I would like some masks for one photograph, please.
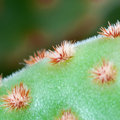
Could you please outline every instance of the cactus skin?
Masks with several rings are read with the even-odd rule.
[[[73,57],[69,60],[56,64],[51,64],[50,59],[46,58],[43,59],[39,62],[32,65],[28,65],[21,70],[2,80],[2,85],[0,88],[0,97],[7,95],[7,91],[14,87],[22,82],[27,86],[30,91],[31,102],[28,107],[23,109],[17,110],[13,110],[9,111],[9,109],[0,106],[0,119],[3,120],[56,120],[60,115],[63,110],[68,111],[66,110],[71,110],[71,112],[77,116],[78,120],[119,120],[120,118],[120,77],[119,73],[120,69],[120,37],[113,38],[101,37],[94,37],[86,41],[75,44],[75,53]],[[98,65],[103,58],[104,58],[112,62],[116,67],[117,72],[116,75],[116,79],[112,82],[108,84],[107,83],[101,84],[95,83],[91,75],[90,71],[97,65]],[[0,105],[4,105],[2,101],[0,101]]]

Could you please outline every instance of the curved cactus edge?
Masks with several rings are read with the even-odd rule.
[[[83,45],[87,43],[88,43],[95,41],[97,39],[103,38],[105,36],[99,35],[95,36],[94,36],[81,41],[76,41],[78,42],[74,43],[75,47],[78,47],[79,45]],[[17,70],[19,71],[14,72],[10,75],[8,75],[8,76],[4,78],[3,76],[2,81],[3,82],[7,82],[8,78],[14,76],[19,72],[23,72],[25,70],[23,69],[27,69],[25,68],[30,66],[29,65],[25,65],[25,67],[22,67],[24,68]],[[50,59],[48,58],[43,58],[46,59]],[[36,63],[35,62],[35,64],[36,64]],[[50,62],[50,64],[51,64],[51,63]]]

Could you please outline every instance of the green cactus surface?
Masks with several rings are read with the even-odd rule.
[[[22,70],[19,70],[6,78],[2,79],[2,84],[0,88],[0,94],[1,98],[0,105],[1,105],[0,110],[0,120],[119,120],[120,118],[120,58],[120,37],[110,38],[112,37],[105,37],[100,35],[100,36],[90,38],[82,42],[74,43],[74,50],[75,50],[74,54],[70,59],[60,62],[56,64],[51,63],[50,58],[46,58],[42,59],[34,64],[30,65],[26,65]],[[17,88],[21,82],[29,89],[29,98],[28,105],[24,108],[17,109],[13,107],[11,108],[5,105],[5,101],[2,99],[4,95],[8,95],[8,91],[10,91],[16,86]],[[113,65],[109,64],[113,67],[107,67],[114,71],[110,73],[112,78],[106,80],[101,82],[102,77],[100,78],[95,78],[93,70],[99,68],[102,64],[103,60],[109,61]],[[71,114],[75,117],[67,118],[61,118],[65,111],[70,111],[69,114]],[[105,63],[103,63],[103,67],[105,67]],[[102,80],[105,80],[104,76]]]

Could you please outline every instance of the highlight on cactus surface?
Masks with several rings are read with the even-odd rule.
[[[25,59],[24,61],[25,63],[30,65],[38,62],[42,59],[46,57],[47,57],[47,53],[45,49],[41,51],[37,51],[37,53],[34,53],[34,56],[30,56],[30,59],[28,60]]]
[[[56,119],[59,120],[78,120],[76,116],[70,111],[72,110],[67,110],[69,111],[63,111],[60,117],[61,118]]]
[[[101,32],[97,32],[100,34],[107,37],[115,38],[119,36],[120,36],[120,22],[118,20],[117,23],[113,25],[110,24],[110,22],[108,22],[109,25],[107,29],[103,27],[100,28]]]
[[[49,55],[50,61],[51,63],[56,64],[60,62],[66,61],[67,60],[73,57],[75,52],[75,48],[73,43],[69,41],[63,41],[60,46],[53,47],[55,51],[51,51],[50,49],[50,57]]]
[[[31,97],[29,95],[30,90],[27,89],[23,84],[24,83],[20,83],[20,84],[15,86],[12,90],[13,91],[8,91],[8,95],[4,95],[1,99],[3,103],[4,101],[4,104],[2,106],[7,108],[11,110],[15,110],[13,109],[17,110],[23,108],[25,108],[29,105]]]
[[[96,67],[92,69],[92,76],[94,80],[95,81],[99,83],[108,83],[112,81],[112,82],[115,81],[116,76],[116,72],[117,72],[115,67],[112,62],[110,62],[106,60],[102,60],[102,64],[101,65],[97,65]]]

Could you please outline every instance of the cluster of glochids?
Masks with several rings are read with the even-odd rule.
[[[3,106],[10,109],[10,110],[14,110],[14,109],[18,110],[18,109],[27,107],[29,105],[31,97],[29,95],[30,90],[28,89],[27,88],[24,84],[23,86],[23,83],[19,83],[21,84],[15,86],[11,91],[8,91],[8,95],[4,95],[1,100],[6,103],[1,106]]]
[[[113,25],[110,24],[110,22],[108,22],[109,26],[107,29],[103,27],[100,28],[101,32],[97,32],[100,34],[107,37],[115,38],[119,36],[120,36],[120,22],[118,20],[117,23]]]
[[[50,51],[41,50],[43,51],[36,51],[38,52],[34,54],[34,57],[32,56],[31,55],[29,60],[24,60],[26,64],[31,65],[40,61],[45,58],[49,58],[50,62],[50,63],[55,64],[63,62],[68,60],[74,56],[75,52],[75,44],[69,41],[65,41],[59,46],[53,47],[54,51],[48,50]],[[25,87],[26,86],[22,84],[24,83],[20,83],[20,84],[15,86],[12,90],[8,92],[8,95],[6,95],[1,98],[4,104],[2,106],[6,107],[13,110],[16,109],[16,110],[27,107],[29,104],[31,100],[31,98],[29,94],[30,90]],[[98,65],[91,70],[91,75],[96,82],[99,83],[108,83],[115,80],[116,75],[117,71],[113,63],[104,59],[105,60],[102,60],[101,64]],[[109,25],[108,29],[103,28],[103,26],[100,30],[102,31],[98,33],[106,37],[110,37],[115,38],[119,36],[120,36],[120,23],[119,21],[114,25],[110,25],[112,24],[108,23]],[[73,114],[69,111],[65,112],[65,110],[62,115],[58,120],[77,120]],[[2,75],[0,75],[0,82],[2,79]]]
[[[76,115],[72,113],[71,110],[67,110],[69,111],[62,111],[59,118],[55,120],[78,120],[77,116],[74,116]]]
[[[49,50],[49,51],[44,50],[40,51],[37,51],[37,55],[36,53],[34,53],[34,57],[32,56],[31,55],[29,60],[24,60],[25,63],[29,65],[36,63],[45,58],[49,58],[51,63],[53,64],[57,64],[57,63],[65,61],[73,57],[73,56],[75,52],[75,48],[74,44],[70,41],[63,41],[65,42],[61,43],[61,46],[59,46],[53,47],[54,51]]]

